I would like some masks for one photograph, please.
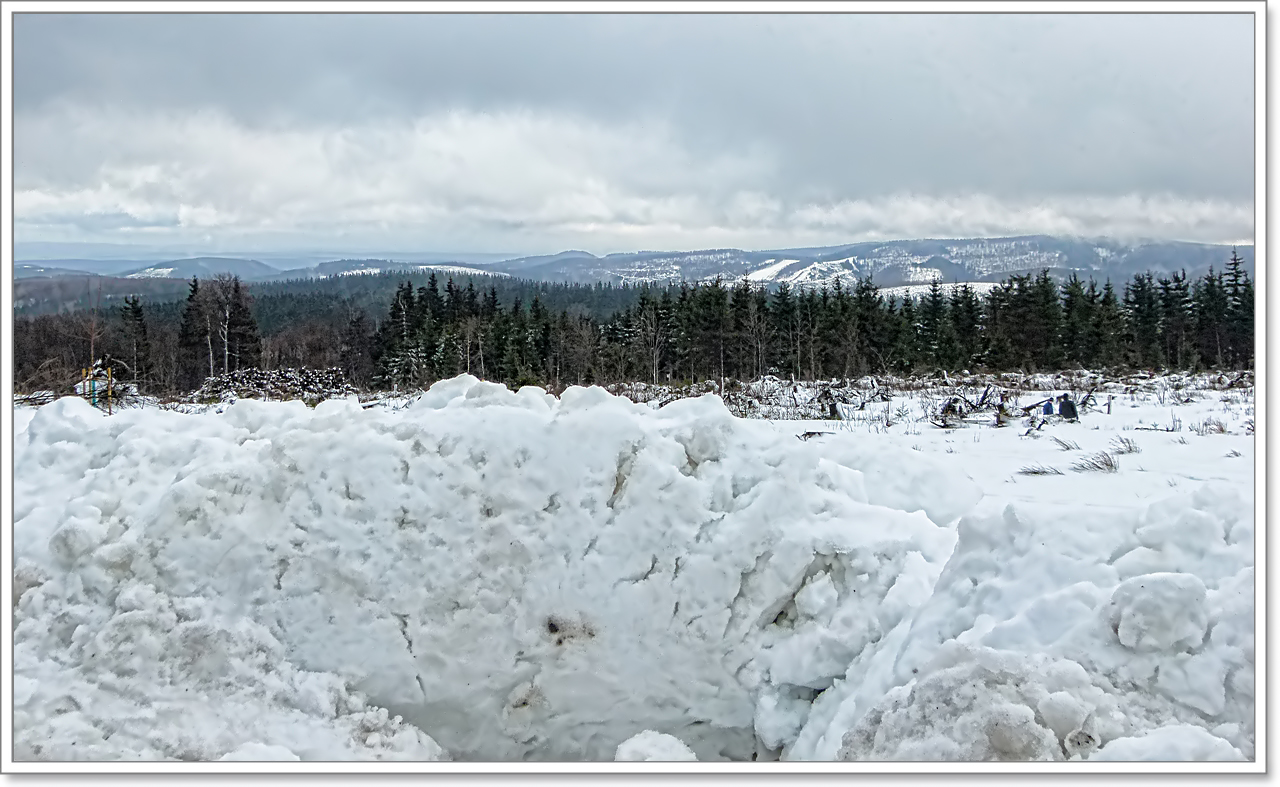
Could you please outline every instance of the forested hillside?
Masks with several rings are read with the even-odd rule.
[[[483,276],[440,280],[437,276],[369,275],[320,280],[248,284],[226,276],[189,283],[186,300],[159,302],[129,297],[124,303],[52,314],[15,315],[15,383],[18,390],[58,390],[77,380],[80,369],[107,355],[118,379],[136,380],[144,391],[174,393],[193,390],[208,375],[241,368],[340,367],[351,382],[363,388],[418,387],[464,372],[514,385],[535,384],[557,390],[569,384],[747,379],[769,374],[800,379],[824,379],[876,373],[971,369],[1045,371],[1066,368],[1245,368],[1253,366],[1254,283],[1235,254],[1222,270],[1200,276],[1139,274],[1119,285],[1072,277],[1061,284],[1046,273],[1010,276],[984,295],[965,285],[947,289],[937,281],[919,298],[885,297],[872,279],[837,280],[832,287],[792,289],[785,283],[772,289],[743,280],[673,285],[572,285]]]

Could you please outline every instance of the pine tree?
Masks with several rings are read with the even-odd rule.
[[[1226,328],[1230,362],[1236,368],[1252,368],[1254,360],[1254,313],[1255,309],[1253,284],[1243,266],[1243,261],[1238,255],[1237,250],[1233,247],[1231,259],[1228,263],[1224,279],[1228,301],[1226,320]]]
[[[1031,322],[1027,335],[1027,353],[1036,369],[1051,370],[1060,368],[1062,363],[1062,305],[1059,299],[1058,288],[1046,270],[1042,270],[1029,289]]]
[[[881,294],[870,276],[858,280],[853,291],[853,312],[858,331],[858,373],[863,374],[887,369],[894,339],[888,309]]]
[[[1193,330],[1190,292],[1184,270],[1169,277],[1162,277],[1157,280],[1161,320],[1161,340],[1165,361],[1175,369],[1193,368],[1195,364],[1193,344]]]
[[[1230,349],[1229,321],[1231,304],[1229,295],[1221,273],[1215,273],[1212,266],[1206,275],[1198,280],[1192,291],[1192,299],[1197,345],[1201,359],[1213,368],[1222,368],[1229,365]]]
[[[1105,283],[1092,326],[1092,332],[1096,363],[1104,368],[1116,367],[1123,362],[1125,353],[1123,338],[1127,330],[1125,316],[1118,297],[1109,278]]]
[[[1075,368],[1087,368],[1093,356],[1092,325],[1094,319],[1093,304],[1082,282],[1074,272],[1061,288],[1062,316],[1061,345],[1061,356],[1066,364]]]
[[[430,359],[420,343],[420,326],[417,322],[416,317],[424,313],[418,306],[427,298],[416,298],[411,282],[405,282],[398,286],[389,307],[387,319],[380,326],[376,343],[379,348],[377,363],[379,381],[388,386],[394,387],[415,385],[423,376]]]
[[[424,303],[422,307],[426,313],[441,321],[445,320],[444,303],[439,291],[437,277],[434,271],[429,275],[424,292],[420,294],[420,300]]]
[[[1126,288],[1123,302],[1128,328],[1127,337],[1130,345],[1131,363],[1140,368],[1153,369],[1159,368],[1164,362],[1160,338],[1160,311],[1157,291],[1152,274],[1136,274]]]
[[[151,354],[145,317],[139,298],[135,296],[126,296],[121,312],[124,342],[127,355],[131,380],[140,393],[146,391],[151,382]]]
[[[821,321],[822,297],[826,293],[820,294],[810,289],[805,289],[798,292],[796,297],[797,313],[797,368],[805,379],[813,380],[821,377],[821,370],[819,366],[820,353],[818,347],[819,328]]]
[[[768,311],[772,321],[772,332],[777,338],[775,349],[774,361],[783,374],[789,375],[790,379],[795,380],[799,378],[799,329],[795,299],[788,284],[783,281],[774,294]]]
[[[889,303],[889,312],[891,319],[896,318],[895,339],[893,357],[895,361],[895,370],[906,373],[914,370],[919,362],[920,356],[920,327],[915,300],[909,295],[903,298],[901,305],[895,312],[893,298]]]
[[[956,339],[956,363],[960,369],[971,369],[981,357],[983,346],[982,304],[978,295],[968,283],[964,283],[952,290],[950,304],[951,327]]]
[[[666,332],[668,328],[666,315],[662,313],[661,301],[654,296],[650,287],[643,286],[635,314],[636,328],[634,341],[637,346],[638,355],[645,360],[641,367],[647,369],[649,381],[656,386],[664,357],[668,337]]]
[[[351,383],[360,388],[368,386],[373,380],[374,368],[373,347],[374,341],[367,317],[362,309],[351,308],[348,320],[341,334],[340,357],[344,374]]]
[[[919,340],[920,361],[936,369],[955,370],[959,352],[958,344],[950,312],[950,304],[939,279],[934,279],[919,305],[919,319],[920,323]]]
[[[182,390],[190,391],[200,387],[202,381],[213,374],[211,354],[205,341],[206,322],[205,317],[205,302],[202,296],[198,278],[193,278],[189,286],[189,292],[180,323],[178,342],[178,356],[177,383]]]
[[[261,360],[261,341],[257,324],[250,309],[250,298],[241,286],[239,278],[235,277],[232,281],[228,311],[226,336],[225,340],[229,347],[228,355],[234,362],[231,370],[259,368]]]
[[[723,392],[727,358],[730,351],[730,344],[732,336],[732,320],[729,308],[729,295],[720,278],[716,277],[712,283],[699,286],[696,291],[698,296],[695,301],[698,314],[696,322],[701,339],[701,355],[706,361],[712,373],[716,375],[720,391]]]
[[[819,339],[827,349],[825,360],[828,372],[837,374],[845,379],[858,372],[859,360],[859,327],[857,321],[853,293],[845,287],[841,278],[837,277],[832,289],[829,301],[825,307]]]
[[[1017,327],[1020,321],[1014,313],[1015,305],[1016,283],[1012,280],[1005,280],[988,292],[984,308],[985,366],[994,369],[1008,369],[1017,366],[1022,360],[1019,354],[1019,344],[1017,340]]]

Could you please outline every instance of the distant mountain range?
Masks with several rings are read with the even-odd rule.
[[[396,272],[417,273],[434,269],[446,275],[484,275],[507,276],[505,272],[458,264],[429,264],[382,260],[341,260],[325,262],[305,267],[281,270],[258,260],[226,257],[199,257],[148,263],[135,260],[89,260],[79,259],[24,261],[14,263],[15,279],[49,278],[67,276],[105,276],[130,279],[172,279],[211,278],[220,274],[238,275],[245,282],[281,281],[295,279],[314,279],[338,276]]]
[[[936,278],[946,282],[997,282],[1013,274],[1036,273],[1047,268],[1054,277],[1064,278],[1075,272],[1083,278],[1111,279],[1119,284],[1139,272],[1167,273],[1185,268],[1194,278],[1213,266],[1220,271],[1230,256],[1230,247],[1182,242],[1123,243],[1106,239],[1088,240],[1042,236],[1021,237],[959,240],[901,240],[816,248],[761,251],[726,249],[683,252],[637,252],[597,257],[584,251],[569,251],[549,256],[523,258],[476,266],[533,279],[580,282],[705,281],[719,277],[730,281],[743,278],[764,285],[819,286],[869,276],[883,288],[925,284]],[[1240,246],[1237,251],[1252,274],[1253,246]]]
[[[128,259],[53,259],[21,260],[15,263],[15,278],[98,275],[131,278],[191,279],[230,272],[247,282],[435,270],[443,276],[481,274],[566,282],[671,282],[745,279],[762,285],[819,286],[869,276],[882,287],[910,287],[939,279],[945,282],[995,282],[1014,274],[1035,273],[1047,268],[1058,279],[1077,273],[1082,278],[1109,279],[1119,284],[1144,271],[1162,274],[1184,269],[1194,278],[1212,267],[1221,270],[1230,257],[1230,246],[1160,241],[1128,243],[1105,239],[1084,239],[1042,236],[1008,238],[864,242],[840,246],[764,251],[729,249],[666,252],[646,251],[597,256],[581,250],[492,261],[489,255],[460,255],[470,261],[442,259],[440,254],[397,255],[402,259],[347,259],[321,262],[284,270],[254,259],[235,257],[200,257],[163,261]],[[1254,262],[1253,245],[1237,247],[1252,275]]]

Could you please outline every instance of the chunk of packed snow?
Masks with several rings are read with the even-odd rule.
[[[1161,727],[1138,736],[1119,738],[1108,744],[1090,759],[1104,761],[1241,761],[1245,759],[1241,752],[1226,741],[1209,733],[1200,727],[1186,724]]]
[[[697,757],[692,750],[676,737],[651,730],[647,730],[628,739],[618,746],[615,755],[615,762],[636,762],[655,761],[664,762],[697,761]]]
[[[254,742],[250,742],[242,745],[219,758],[220,761],[246,761],[250,762],[273,761],[299,761],[299,757],[291,751],[285,747],[268,745]]]
[[[1059,761],[1096,748],[1097,734],[1089,720],[1101,709],[1109,710],[1106,693],[1061,671],[1051,659],[1025,657],[984,648],[972,649],[952,642],[940,652],[940,658],[912,683],[891,690],[845,736],[838,760],[972,761]]]
[[[1203,583],[1195,575],[1172,573],[1152,573],[1131,578],[1120,583],[1112,593],[1110,621],[1119,641],[1129,649],[1144,651],[1166,651],[1181,647],[1189,649],[1197,647],[1202,643],[1207,629],[1206,589]]]

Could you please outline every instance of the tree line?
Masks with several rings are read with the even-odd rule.
[[[1252,368],[1254,349],[1254,284],[1234,251],[1225,268],[1190,281],[1185,273],[1136,275],[1120,289],[1074,276],[1060,283],[1044,273],[1010,276],[984,294],[966,283],[948,288],[936,281],[919,298],[886,296],[868,277],[817,289],[767,288],[743,280],[661,285],[564,285],[473,277],[441,284],[434,272],[418,283],[402,278],[381,308],[365,299],[315,292],[254,295],[233,276],[191,282],[186,302],[144,305],[133,297],[112,314],[89,312],[15,318],[15,384],[19,390],[46,388],[87,363],[91,353],[108,354],[118,379],[135,380],[145,392],[172,393],[193,390],[209,375],[245,368],[338,367],[360,388],[415,388],[464,372],[513,385],[535,384],[555,390],[571,384],[755,379],[765,374],[807,380],[879,374],[971,370],[1036,372],[1068,368],[1201,369]],[[259,331],[264,316],[271,329]]]

